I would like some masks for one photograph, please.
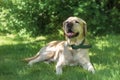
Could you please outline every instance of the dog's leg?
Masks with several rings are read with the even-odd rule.
[[[31,66],[35,63],[36,63],[43,60],[41,56],[37,57],[36,59],[29,61],[28,65]]]
[[[56,74],[58,74],[58,75],[62,74],[62,67],[63,67],[65,63],[64,62],[64,57],[65,56],[61,55],[56,65]]]
[[[32,66],[33,64],[41,61],[44,61],[46,59],[44,57],[40,55],[39,57],[38,55],[38,57],[34,59],[29,61],[28,65]]]
[[[90,62],[86,62],[88,63],[82,64],[82,65],[84,69],[88,70],[88,71],[93,73],[94,75],[95,71],[93,66]]]
[[[82,67],[90,72],[95,73],[95,71],[93,65],[91,63],[88,55],[83,56],[85,57],[80,57],[79,62]]]
[[[38,57],[34,59],[29,61],[28,65],[30,65],[30,66],[34,64],[35,63],[42,61],[49,60],[51,58],[53,58],[51,57],[55,54],[52,52],[43,52],[45,53],[41,53]]]

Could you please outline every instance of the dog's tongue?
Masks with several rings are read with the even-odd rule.
[[[71,37],[75,34],[71,32],[72,33],[67,33],[68,37]]]

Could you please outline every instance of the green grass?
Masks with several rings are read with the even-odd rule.
[[[55,72],[55,63],[52,63],[49,65],[42,62],[34,65],[31,67],[27,66],[27,63],[22,62],[22,59],[28,57],[29,57],[37,53],[41,47],[45,45],[47,43],[52,40],[58,40],[58,38],[54,36],[51,38],[48,36],[42,36],[35,38],[20,38],[16,37],[13,35],[8,35],[6,36],[0,36],[0,80],[119,80],[120,78],[120,36],[118,35],[111,35],[99,37],[93,37],[89,38],[90,43],[94,44],[93,45],[93,46],[90,50],[90,55],[91,61],[95,67],[96,71],[96,73],[94,74],[92,74],[82,68],[78,66],[71,67],[67,66],[63,68],[63,74],[61,75],[56,75]]]

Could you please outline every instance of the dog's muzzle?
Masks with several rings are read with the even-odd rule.
[[[74,32],[73,29],[73,23],[69,22],[67,22],[66,25],[66,33],[65,33],[68,38],[70,38],[77,37],[79,34],[79,32]]]

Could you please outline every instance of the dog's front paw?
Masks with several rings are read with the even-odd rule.
[[[62,73],[62,69],[60,68],[56,68],[56,73],[57,75],[61,75]]]
[[[94,75],[95,71],[94,68],[92,67],[94,66],[89,66],[88,69],[88,71],[93,73]]]
[[[86,63],[88,64],[84,64],[83,67],[84,69],[88,70],[88,71],[93,73],[94,75],[95,71],[93,65],[90,63]]]
[[[62,69],[58,69],[57,71],[56,69],[56,74],[59,75],[63,74],[62,73]]]

